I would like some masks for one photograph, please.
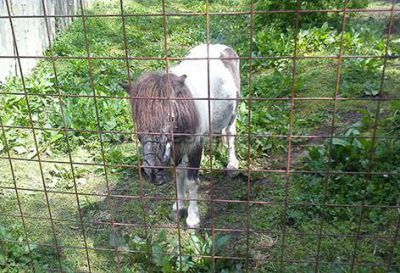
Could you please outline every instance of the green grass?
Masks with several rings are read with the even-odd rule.
[[[338,60],[334,59],[301,59],[296,62],[296,76],[292,83],[292,60],[254,60],[252,64],[252,97],[270,99],[252,102],[251,117],[246,100],[239,106],[237,150],[242,169],[248,167],[247,157],[250,144],[251,165],[254,169],[285,170],[287,163],[288,132],[290,123],[290,97],[293,91],[295,97],[292,116],[292,134],[296,136],[313,135],[329,135],[329,129],[335,116],[335,139],[332,146],[331,177],[325,177],[330,144],[322,139],[293,138],[291,169],[297,171],[320,171],[320,174],[293,174],[288,177],[282,173],[244,172],[234,179],[228,179],[217,170],[226,166],[227,152],[212,143],[213,171],[201,173],[199,204],[204,231],[192,232],[184,229],[183,221],[179,223],[182,249],[179,250],[177,223],[170,220],[170,210],[175,194],[173,183],[160,189],[138,179],[138,149],[131,133],[133,128],[127,100],[98,98],[96,106],[92,98],[45,96],[49,94],[91,95],[124,97],[125,93],[119,84],[127,79],[126,63],[122,60],[92,60],[93,87],[90,83],[89,61],[65,59],[56,61],[57,83],[50,60],[43,60],[26,80],[28,99],[34,126],[53,130],[36,130],[38,152],[35,145],[25,96],[11,94],[23,90],[21,79],[13,77],[0,87],[0,116],[2,124],[22,128],[5,128],[0,137],[0,212],[0,227],[3,231],[0,244],[0,272],[29,272],[29,254],[26,250],[25,234],[29,239],[37,272],[62,266],[66,272],[88,271],[87,254],[93,272],[114,272],[118,266],[122,272],[144,272],[149,264],[154,272],[179,272],[181,251],[183,272],[211,272],[213,264],[208,257],[213,254],[228,257],[249,257],[248,265],[252,272],[280,272],[283,246],[284,272],[314,272],[317,253],[320,261],[320,272],[349,272],[355,251],[356,266],[353,272],[386,272],[388,257],[393,254],[391,272],[399,271],[400,248],[392,246],[399,215],[395,209],[375,207],[379,205],[394,205],[399,195],[398,176],[334,174],[343,171],[398,172],[400,146],[397,138],[400,121],[397,97],[400,92],[399,59],[387,60],[382,97],[389,100],[380,102],[377,142],[364,141],[362,137],[373,135],[377,102],[364,99],[378,96],[381,86],[383,61],[379,59],[343,59],[341,64],[341,75],[337,77]],[[385,50],[387,16],[380,13],[372,16],[349,16],[344,38],[344,55],[383,55]],[[321,56],[338,54],[341,26],[336,17],[327,18],[303,21],[298,38],[298,56]],[[131,56],[148,57],[165,57],[163,25],[162,17],[125,17],[128,51]],[[89,49],[92,56],[125,57],[121,18],[92,18],[86,18]],[[201,16],[173,16],[167,18],[169,56],[182,57],[192,47],[206,40],[206,19]],[[293,54],[293,29],[287,21],[282,27],[278,18],[272,17],[275,24],[264,26],[256,17],[254,29],[254,56],[285,56]],[[210,41],[232,45],[242,56],[249,56],[249,16],[210,16]],[[66,32],[58,34],[53,50],[57,56],[87,56],[81,19],[76,19]],[[132,60],[128,63],[133,80],[143,72],[165,69],[165,61]],[[144,13],[161,12],[159,1],[124,1],[125,13]],[[168,1],[167,11],[205,12],[205,6],[202,1]],[[245,272],[246,261],[218,258],[214,264],[216,272]],[[248,1],[236,0],[237,6],[223,1],[211,1],[210,11],[248,10]],[[98,2],[87,14],[120,14],[118,1]],[[248,97],[249,61],[241,62],[242,96]],[[399,32],[391,38],[389,54],[400,54]],[[218,232],[213,243],[211,227],[218,229],[238,229],[242,232]],[[369,7],[388,7],[385,1],[370,1]],[[210,160],[207,148],[201,166],[209,169]],[[120,131],[120,134],[102,133],[102,144],[95,130]],[[16,268],[11,268],[10,257],[21,259]],[[249,144],[247,139],[249,117],[253,136]],[[26,231],[21,220],[18,203],[22,205]],[[357,100],[332,100],[336,92],[339,98],[357,98]],[[211,198],[218,200],[235,200],[240,202],[210,202]],[[63,132],[64,121],[67,128],[80,131]],[[340,139],[350,132],[353,140]],[[369,206],[361,211],[359,205],[363,202]],[[38,153],[43,161],[57,161],[37,163]],[[12,172],[6,156],[11,155]],[[247,234],[247,214],[251,231]],[[247,203],[248,198],[262,204]],[[69,152],[74,165],[69,164]],[[290,205],[285,206],[286,195]],[[122,223],[113,227],[111,222]],[[103,161],[109,166],[104,170]]]

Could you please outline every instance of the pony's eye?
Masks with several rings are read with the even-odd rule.
[[[137,137],[140,143],[141,141],[142,143],[143,137],[143,135],[142,134],[138,134]]]

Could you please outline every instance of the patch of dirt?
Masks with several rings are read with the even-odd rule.
[[[340,113],[341,115],[341,120],[345,125],[349,125],[355,123],[361,119],[362,115],[360,112],[356,111],[349,111]]]
[[[329,126],[324,126],[308,134],[313,137],[308,138],[306,144],[301,146],[301,148],[294,148],[291,156],[291,167],[295,167],[302,163],[302,159],[307,155],[307,147],[322,145],[326,139],[330,137],[331,129]],[[340,113],[341,117],[337,120],[335,128],[335,133],[337,133],[340,129],[348,126],[357,122],[361,120],[362,114],[358,111],[349,111]]]

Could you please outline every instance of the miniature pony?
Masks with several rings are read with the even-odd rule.
[[[142,161],[143,172],[151,182],[157,185],[162,185],[167,183],[169,179],[169,166],[176,165],[177,200],[172,207],[174,217],[183,217],[186,213],[184,202],[187,186],[189,194],[189,205],[187,213],[186,223],[189,228],[198,228],[200,224],[199,210],[197,205],[198,193],[199,172],[204,140],[211,134],[221,134],[226,132],[228,148],[228,162],[227,169],[231,171],[238,169],[239,163],[235,153],[236,117],[237,101],[240,97],[240,85],[239,58],[236,52],[230,47],[219,44],[205,44],[194,47],[180,64],[173,67],[166,73],[156,73],[144,74],[132,85],[124,86],[130,95],[134,122],[142,148]]]

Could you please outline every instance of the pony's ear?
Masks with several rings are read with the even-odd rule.
[[[184,84],[185,80],[186,80],[187,76],[186,74],[181,75],[183,76],[178,77],[178,82],[181,82],[179,83]]]
[[[122,86],[120,87],[123,87],[128,94],[130,94],[132,89],[133,85],[128,83],[129,82],[127,82],[119,84]]]
[[[177,77],[176,81],[174,85],[173,94],[174,97],[178,97],[182,91],[183,87],[184,87],[185,81],[187,77],[186,73],[181,76]]]

